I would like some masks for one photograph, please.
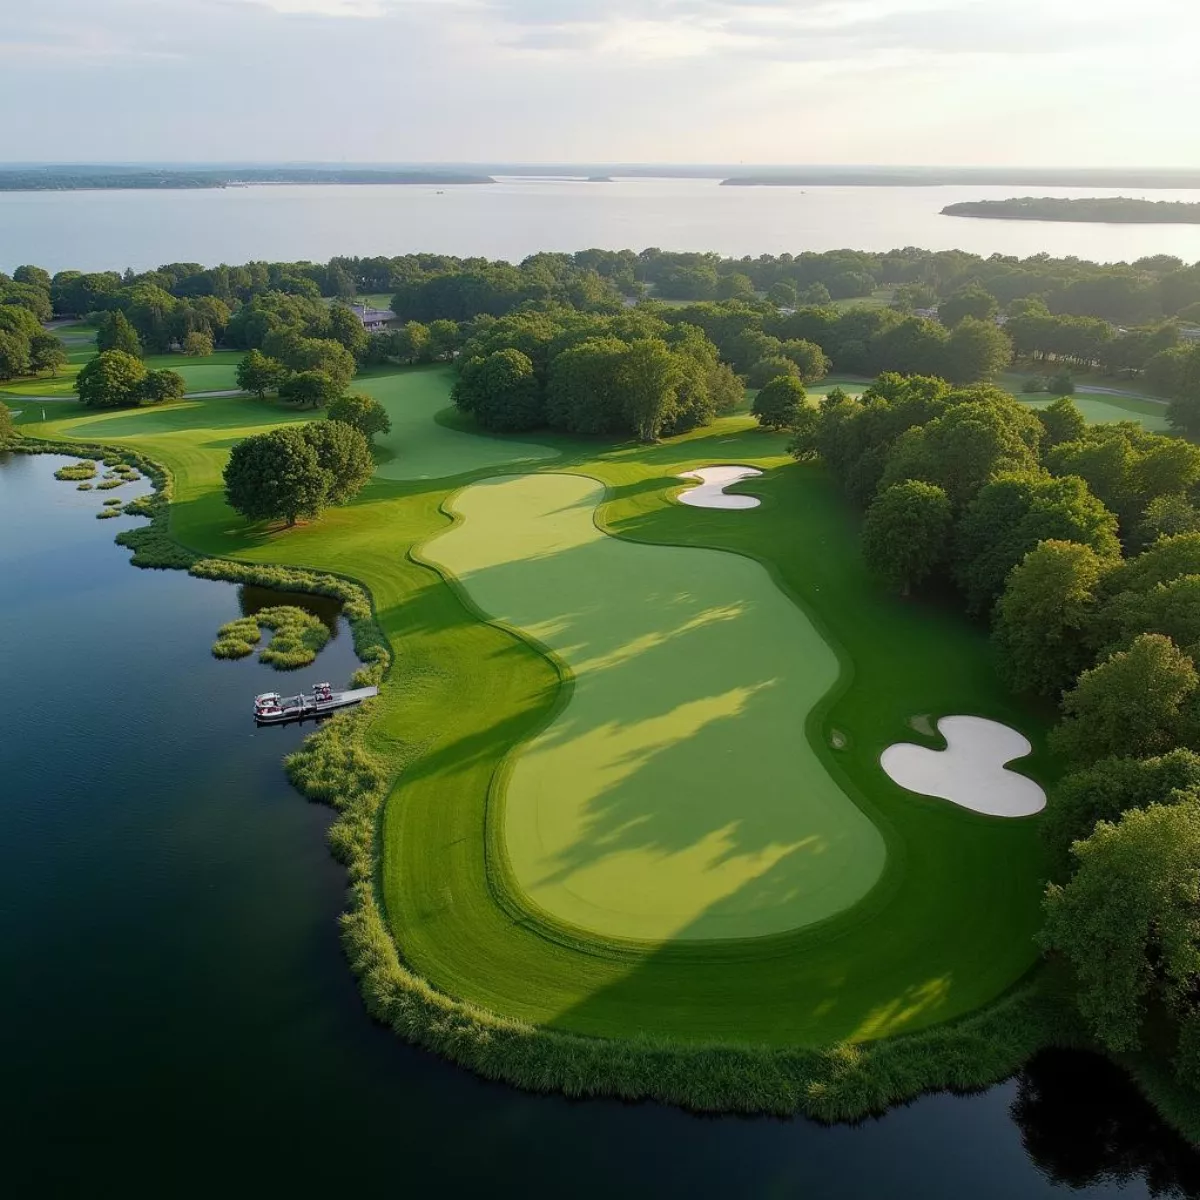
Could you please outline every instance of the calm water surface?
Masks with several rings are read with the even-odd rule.
[[[375,1195],[418,1190],[596,1196],[908,1197],[985,1200],[994,1197],[1200,1195],[1200,1160],[1161,1125],[1110,1067],[1086,1056],[1045,1055],[1018,1079],[971,1097],[934,1096],[857,1127],[827,1128],[803,1121],[698,1118],[660,1107],[530,1096],[480,1081],[404,1044],[366,1019],[336,940],[346,878],[324,848],[328,811],[306,803],[286,785],[279,759],[305,735],[296,727],[256,731],[248,715],[249,698],[281,678],[255,661],[217,662],[208,652],[218,624],[279,597],[168,572],[134,570],[110,536],[128,520],[96,522],[101,496],[52,479],[58,459],[0,458],[0,678],[9,698],[0,732],[0,952],[3,964],[0,1114],[8,1194],[285,1194],[369,1186]],[[354,665],[349,637],[333,610],[323,611],[340,630],[314,667],[291,678],[346,680]]]
[[[636,179],[608,183],[522,178],[468,186],[267,186],[187,191],[107,191],[0,193],[0,270],[31,262],[52,270],[146,269],[166,262],[237,263],[253,260],[325,260],[335,255],[393,255],[420,251],[518,260],[539,250],[572,251],[588,247],[714,251],[733,256],[852,248],[879,251],[906,246],[1026,256],[1043,252],[1112,262],[1167,252],[1190,262],[1200,260],[1200,225],[1104,225],[982,220],[941,216],[940,209],[953,202],[1028,194],[1028,189],[1005,187],[721,187],[718,180]],[[1200,191],[1124,190],[1147,199],[1200,200]],[[1037,188],[1037,195],[1092,196],[1123,194],[1111,189]]]

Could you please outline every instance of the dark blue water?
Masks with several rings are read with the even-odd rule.
[[[276,597],[171,572],[137,571],[110,538],[128,520],[96,521],[102,497],[51,478],[59,459],[17,457],[0,462],[0,684],[8,700],[0,730],[0,1140],[5,1146],[3,1177],[15,1195],[297,1194],[368,1187],[381,1194],[413,1191],[642,1196],[887,1197],[1200,1196],[1200,1161],[1104,1062],[1081,1055],[1045,1055],[1015,1080],[973,1097],[933,1096],[856,1127],[825,1128],[808,1122],[699,1118],[661,1107],[539,1097],[484,1083],[404,1044],[366,1018],[336,939],[346,880],[323,844],[330,815],[290,790],[279,761],[306,733],[295,727],[257,731],[248,716],[251,696],[281,681],[255,661],[217,662],[208,653],[218,624]],[[354,664],[345,624],[314,666],[290,679],[346,681]]]

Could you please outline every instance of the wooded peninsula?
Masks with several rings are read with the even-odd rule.
[[[212,169],[140,168],[128,169],[48,166],[23,169],[0,169],[0,191],[205,189],[254,184],[417,184],[436,185],[481,184],[494,182],[490,176],[453,171],[449,172],[379,169],[338,169],[295,167],[263,167]]]
[[[942,215],[995,219],[1099,223],[1158,224],[1200,224],[1200,203],[1176,201],[1151,201],[1126,197],[1088,198],[1023,197],[1003,200],[988,200],[951,204],[942,209]]]

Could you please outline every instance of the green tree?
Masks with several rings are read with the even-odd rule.
[[[193,330],[184,337],[182,344],[182,351],[185,356],[192,357],[205,357],[211,355],[214,349],[214,342],[211,334],[201,330]]]
[[[369,343],[369,336],[359,317],[350,308],[343,304],[333,304],[330,308],[328,317],[329,323],[330,337],[341,344],[359,363],[364,359]]]
[[[428,326],[428,339],[423,353],[431,360],[440,361],[451,359],[460,348],[463,340],[460,328],[457,322],[447,319],[439,319],[430,322]]]
[[[316,449],[301,429],[293,425],[250,437],[234,445],[223,473],[227,503],[249,521],[285,520],[290,527],[303,518],[316,518],[325,506],[331,483],[329,475],[320,466]]]
[[[1013,345],[1008,335],[992,322],[966,317],[954,327],[942,351],[946,378],[955,383],[964,384],[988,380],[1000,373],[1012,361]]]
[[[466,360],[453,390],[453,397],[457,405],[465,411],[471,412],[484,428],[501,432],[514,432],[535,428],[544,422],[542,391],[529,357],[517,349],[511,347]]]
[[[356,366],[353,356],[336,340],[322,338],[296,338],[283,346],[282,361],[291,371],[304,374],[319,373],[331,380],[335,389],[333,395],[341,394],[355,374]]]
[[[993,296],[977,284],[971,284],[958,290],[938,305],[938,318],[948,328],[954,328],[967,318],[993,323],[999,311],[999,304]]]
[[[1158,633],[1167,636],[1189,656],[1200,656],[1200,574],[1179,576],[1144,592],[1128,592],[1117,596],[1105,612],[1106,624],[1119,624],[1121,641],[1127,642],[1142,633]]]
[[[15,428],[11,413],[6,405],[0,402],[0,446],[5,445],[15,437]]]
[[[1000,595],[1011,572],[1038,543],[1049,540],[1072,542],[1089,547],[1103,558],[1116,560],[1120,551],[1116,518],[1091,492],[1082,480],[1074,477],[1054,478],[1033,471],[1004,475],[985,485],[966,509],[955,535],[955,576],[972,612],[985,613]]]
[[[813,342],[801,339],[792,339],[782,343],[780,353],[783,358],[791,360],[798,368],[802,382],[809,384],[818,382],[827,375],[831,362],[820,346]]]
[[[546,418],[552,427],[590,435],[616,433],[624,427],[623,396],[619,371],[628,346],[616,337],[591,338],[556,355],[549,366],[546,393]]]
[[[411,320],[400,328],[394,331],[392,351],[393,355],[402,362],[418,362],[427,360],[430,337],[428,326]]]
[[[1157,634],[1142,634],[1127,651],[1116,652],[1094,668],[1083,673],[1074,689],[1063,695],[1064,718],[1049,736],[1052,749],[1074,762],[1088,762],[1111,756],[1147,757],[1174,748],[1189,725],[1189,708],[1200,680],[1192,660],[1167,637]]]
[[[997,606],[993,634],[1002,677],[1013,690],[1058,695],[1088,665],[1094,654],[1093,636],[1099,583],[1113,561],[1100,556],[1089,546],[1059,539],[1039,542],[1010,573]]]
[[[771,285],[766,292],[766,299],[778,307],[795,308],[797,301],[797,293],[794,285],[786,281],[781,280]]]
[[[280,399],[301,408],[315,408],[324,407],[333,402],[341,392],[341,386],[325,372],[318,370],[304,370],[289,376],[279,385],[278,394]]]
[[[949,538],[952,525],[952,508],[948,497],[940,487],[917,480],[909,480],[891,486],[879,494],[866,513],[862,536],[863,554],[869,568],[904,595],[930,577],[947,558]]]
[[[1184,494],[1158,496],[1150,502],[1136,531],[1136,538],[1140,545],[1149,545],[1161,537],[1175,536],[1179,534],[1200,532],[1200,509]]]
[[[942,486],[957,509],[967,504],[991,480],[1005,473],[1033,471],[1036,467],[1035,447],[1041,435],[1038,419],[1014,399],[988,396],[979,402],[958,403],[927,424],[907,429],[892,445],[883,474],[883,487],[912,477]]]
[[[763,386],[752,401],[751,412],[762,428],[775,431],[789,429],[797,424],[801,410],[807,407],[806,391],[799,379],[791,376],[779,375]]]
[[[51,286],[51,275],[44,269],[33,265],[26,264],[15,267],[12,277],[14,282],[33,286],[49,293]]]
[[[277,391],[288,375],[288,371],[284,364],[263,354],[260,350],[252,349],[240,361],[236,371],[236,381],[241,390],[255,394],[261,399],[269,392]]]
[[[315,452],[320,469],[328,478],[326,501],[331,504],[344,504],[354,497],[371,478],[375,465],[368,440],[362,431],[344,422],[326,420],[306,424],[301,427],[301,433]]]
[[[1069,370],[1063,369],[1053,374],[1048,378],[1046,390],[1056,397],[1068,397],[1074,395],[1076,391],[1076,386]]]
[[[0,380],[8,380],[28,374],[31,369],[31,342],[29,338],[21,334],[0,329]]]
[[[664,424],[671,419],[676,385],[680,382],[680,367],[665,342],[657,338],[638,338],[629,345],[619,370],[622,399],[622,411],[626,421],[638,439],[644,442],[656,440]]]
[[[85,364],[75,379],[73,386],[82,403],[91,407],[108,408],[131,406],[139,403],[143,395],[142,391],[148,370],[139,358],[119,350],[105,350]]]
[[[754,285],[752,281],[747,275],[740,273],[719,276],[716,286],[716,295],[719,300],[754,300],[756,296]]]
[[[39,333],[30,340],[30,369],[35,373],[47,371],[56,376],[60,368],[67,363],[68,357],[65,347],[59,338],[49,333]]]
[[[1194,1009],[1194,996],[1200,970],[1200,922],[1195,918],[1200,901],[1200,797],[1194,792],[1180,795],[1177,803],[1127,811],[1117,823],[1100,822],[1091,835],[1073,848],[1077,865],[1070,883],[1048,887],[1045,900],[1046,924],[1040,939],[1046,948],[1065,956],[1076,978],[1076,1003],[1095,1036],[1109,1049],[1118,1052],[1139,1049],[1147,1001],[1152,994],[1160,996],[1178,1017],[1190,1016]]]
[[[390,419],[384,406],[375,398],[359,393],[349,393],[332,401],[327,412],[327,419],[342,422],[358,429],[370,442],[377,433],[388,433],[391,428]]]
[[[747,385],[751,388],[763,389],[774,380],[782,378],[791,378],[801,383],[801,371],[794,361],[779,354],[762,357],[752,365],[747,373]]]
[[[1079,440],[1086,433],[1086,422],[1082,413],[1067,394],[1060,394],[1059,398],[1037,413],[1046,434],[1044,445],[1050,447]]]
[[[1165,799],[1174,791],[1200,788],[1200,755],[1186,749],[1176,749],[1158,757],[1144,759],[1110,757],[1066,776],[1054,787],[1041,823],[1040,833],[1051,859],[1050,877],[1060,881],[1069,875],[1072,863],[1070,851],[1073,843],[1088,837],[1099,820],[1115,822],[1128,810],[1145,807]]]
[[[135,357],[142,357],[142,344],[137,332],[121,310],[103,313],[97,324],[97,347],[99,351],[116,350]]]
[[[157,404],[180,399],[184,396],[186,389],[186,382],[183,376],[172,370],[148,370],[141,384],[140,401],[146,404]]]

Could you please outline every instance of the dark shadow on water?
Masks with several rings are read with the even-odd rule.
[[[1143,1177],[1151,1196],[1200,1197],[1200,1154],[1161,1120],[1122,1070],[1100,1056],[1079,1052],[1047,1051],[1035,1057],[1019,1075],[1017,1094],[1010,1112],[1021,1132],[1023,1145],[1033,1162],[1054,1182],[1077,1190],[1101,1184],[1126,1184]]]
[[[278,590],[251,584],[238,586],[238,602],[243,616],[251,616],[266,608],[277,606],[291,606],[300,608],[318,618],[329,630],[331,637],[337,637],[339,630],[339,621],[342,605],[337,599],[312,593]]]

